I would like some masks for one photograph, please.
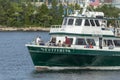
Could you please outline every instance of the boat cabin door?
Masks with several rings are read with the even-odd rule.
[[[102,37],[99,37],[99,48],[102,49]]]

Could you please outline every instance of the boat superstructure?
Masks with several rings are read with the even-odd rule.
[[[46,43],[43,45],[30,44],[26,44],[26,46],[27,46],[36,69],[46,68],[50,69],[54,68],[55,69],[59,67],[61,69],[85,69],[120,69],[120,47],[119,28],[109,27],[107,22],[108,18],[105,18],[103,12],[98,12],[88,11],[86,10],[87,6],[86,6],[88,1],[89,0],[87,0],[86,4],[83,10],[82,14],[79,14],[79,10],[75,10],[74,14],[72,14],[64,18],[63,21],[62,25],[52,25],[50,31],[51,38],[48,43]]]

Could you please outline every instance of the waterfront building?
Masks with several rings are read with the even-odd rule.
[[[112,3],[112,0],[104,0],[104,3]]]
[[[112,5],[113,5],[118,8],[120,8],[120,0],[112,0]]]
[[[120,0],[101,0],[101,3],[104,4],[111,4],[116,7],[119,8],[120,8]]]
[[[98,6],[102,4],[111,4],[116,7],[120,8],[120,0],[90,0],[90,5],[94,6]],[[85,1],[86,0],[57,0],[58,3],[62,3],[63,5],[72,4],[73,4],[73,5],[77,3],[77,5],[78,3],[81,7]],[[38,6],[42,5],[44,2],[47,6],[51,6],[52,0],[37,0],[37,2],[35,2],[35,5]],[[33,1],[32,4],[34,3]],[[36,0],[32,0],[34,1]]]

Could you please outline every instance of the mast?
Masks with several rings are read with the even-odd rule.
[[[82,15],[84,15],[87,9],[88,3],[89,5],[89,0],[85,0],[85,6],[84,4]]]

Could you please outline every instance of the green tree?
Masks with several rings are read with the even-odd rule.
[[[32,21],[32,17],[34,12],[34,6],[29,2],[27,3],[26,3],[22,6],[23,10],[23,14],[24,16],[23,17],[24,25],[27,26],[31,25]]]
[[[22,7],[20,6],[21,5],[15,2],[11,2],[11,8],[10,6],[11,13],[9,12],[10,15],[8,21],[9,25],[7,26],[13,26],[17,27],[18,26],[22,26],[21,20],[22,22],[21,17],[22,15],[19,13],[23,12]]]
[[[56,0],[52,0],[52,7],[50,11],[50,15],[52,16],[52,23],[53,25],[58,24],[58,15],[57,17],[58,13],[58,9],[57,2]]]
[[[63,6],[61,3],[59,6],[58,12],[59,10],[58,15],[58,24],[62,24],[63,17],[62,16],[64,15]]]
[[[81,6],[76,3],[75,4],[75,10],[80,10],[81,8],[79,7]]]
[[[38,18],[36,20],[38,21],[39,25],[46,27],[51,25],[50,24],[51,16],[49,15],[49,11],[48,7],[44,4],[41,4],[43,5],[39,7],[37,11],[38,13],[36,18]]]
[[[10,0],[0,0],[0,20],[1,24],[0,22],[1,25],[5,25],[8,24],[8,21],[7,21],[11,13],[10,6],[11,8],[11,5],[9,1]]]
[[[104,12],[106,17],[113,17],[117,18],[119,16],[118,13],[120,13],[120,9],[115,7],[111,5],[104,5],[101,7],[99,7],[94,10],[99,11],[100,11]],[[111,10],[112,10],[112,11],[111,12]]]

